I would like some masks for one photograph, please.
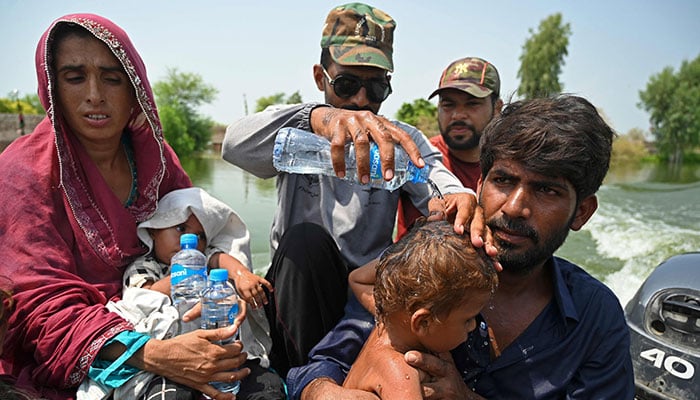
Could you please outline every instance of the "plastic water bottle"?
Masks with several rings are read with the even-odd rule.
[[[234,288],[228,280],[228,271],[224,269],[211,269],[207,288],[203,291],[201,296],[202,308],[201,329],[216,329],[232,325],[239,312],[238,297]],[[210,382],[211,385],[221,392],[237,394],[240,388],[240,381],[234,382]],[[224,341],[214,342],[218,344],[226,344],[232,342],[237,335]]]
[[[321,174],[331,176],[336,176],[332,166],[330,146],[330,142],[325,138],[310,132],[294,128],[283,128],[278,131],[273,150],[273,163],[276,169],[289,173],[306,174]],[[383,178],[379,150],[375,142],[370,142],[370,186],[392,191],[398,188],[406,182],[419,183],[427,183],[429,167],[419,168],[412,163],[404,149],[396,144],[394,148],[394,178],[387,182]],[[355,150],[353,142],[345,145],[345,156],[346,174],[344,179],[356,183],[361,183],[357,174]]]
[[[174,305],[177,309],[181,319],[184,314],[199,302],[201,293],[206,287],[207,280],[206,275],[207,268],[205,255],[197,249],[198,239],[197,235],[193,234],[183,234],[180,238],[181,250],[174,255],[171,260],[171,297]],[[187,323],[181,321],[181,328],[180,333],[190,332],[199,328],[199,322],[195,320]]]

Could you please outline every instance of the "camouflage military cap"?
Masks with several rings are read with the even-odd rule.
[[[479,98],[487,97],[493,93],[500,94],[500,79],[497,69],[489,62],[480,58],[474,57],[467,57],[452,62],[443,72],[440,79],[438,88],[429,97],[429,99],[435,96],[443,89],[452,88],[460,90]]]
[[[350,3],[336,7],[330,11],[324,24],[321,43],[321,48],[328,48],[333,61],[343,66],[369,66],[376,67],[393,72],[393,35],[396,23],[388,14],[374,7],[360,3]]]

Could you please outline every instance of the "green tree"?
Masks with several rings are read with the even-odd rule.
[[[437,107],[426,99],[419,98],[413,101],[413,103],[403,103],[396,114],[396,119],[412,125],[422,131],[426,136],[430,137],[439,133],[439,129],[437,121]]]
[[[205,83],[200,75],[191,73],[182,73],[174,69],[168,69],[166,78],[155,83],[153,87],[163,127],[165,138],[179,156],[185,156],[197,151],[202,151],[207,147],[210,141],[214,122],[208,117],[202,115],[197,111],[200,106],[211,103],[215,99],[217,91],[214,87]]]
[[[43,114],[46,112],[37,94],[36,93],[32,94],[27,94],[20,100],[29,106],[27,110],[22,109],[25,114]]]
[[[295,92],[287,98],[286,103],[289,104],[299,104],[303,102],[301,95],[299,91],[297,91]]]
[[[262,111],[271,105],[286,104],[298,104],[303,102],[302,98],[298,90],[292,94],[288,96],[282,92],[269,96],[260,98],[256,101],[256,105],[255,112]]]
[[[17,113],[17,109],[16,100],[11,99],[7,98],[0,98],[0,113]]]
[[[45,112],[37,94],[28,94],[19,99],[19,106],[24,115],[33,115],[44,114]],[[18,100],[13,93],[6,98],[0,98],[0,113],[18,113],[19,109],[18,106]]]
[[[256,102],[255,112],[261,111],[265,109],[270,105],[283,104],[284,102],[284,98],[285,94],[281,92],[270,96],[264,97],[259,98]]]
[[[611,162],[614,165],[631,164],[639,162],[649,158],[649,152],[646,145],[644,132],[638,128],[633,128],[625,134],[617,136],[613,142]]]
[[[195,149],[195,141],[193,137],[188,134],[188,127],[184,115],[181,111],[169,104],[165,104],[159,107],[159,114],[167,142],[171,145],[178,155],[191,154]]]
[[[691,61],[684,60],[678,72],[674,72],[673,67],[666,67],[658,74],[651,77],[645,89],[639,93],[641,102],[637,105],[650,114],[651,131],[660,157],[673,164],[682,164],[685,151],[690,152],[700,146],[700,55]]]
[[[541,21],[537,33],[529,28],[530,37],[523,46],[523,52],[520,57],[521,65],[517,75],[521,80],[517,93],[527,99],[538,97],[545,97],[551,94],[562,92],[562,84],[558,81],[564,62],[564,58],[568,53],[567,49],[571,32],[570,23],[563,24],[561,13],[556,13]]]

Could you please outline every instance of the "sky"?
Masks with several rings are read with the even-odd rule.
[[[554,1],[535,0],[470,1],[373,0],[368,2],[395,18],[393,93],[384,103],[379,113],[393,117],[402,104],[426,97],[436,88],[442,71],[452,61],[467,56],[482,57],[498,67],[501,79],[501,94],[504,99],[517,98],[518,72],[523,45],[545,17],[560,12],[572,31],[560,78],[564,91],[586,97],[602,111],[614,129],[621,133],[637,128],[649,130],[648,114],[638,107],[640,90],[644,90],[650,77],[671,66],[676,72],[684,60],[690,61],[700,54],[700,0],[628,0]],[[246,115],[246,107],[252,114],[257,99],[282,92],[288,95],[298,91],[304,101],[324,101],[313,81],[312,66],[319,61],[322,26],[328,11],[344,2],[302,1],[122,0],[118,1],[76,0],[0,0],[0,97],[8,97],[16,89],[20,96],[36,92],[35,51],[40,36],[54,19],[69,13],[88,12],[102,15],[121,26],[128,34],[144,60],[151,83],[165,79],[168,69],[197,74],[218,90],[217,100],[199,110],[220,124],[228,124]]]

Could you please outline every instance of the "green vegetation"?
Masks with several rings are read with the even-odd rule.
[[[440,133],[437,121],[437,107],[427,100],[421,98],[413,101],[413,103],[403,103],[397,112],[395,118],[400,121],[407,123],[414,126],[423,132],[427,137],[431,137]]]
[[[643,161],[652,161],[653,159],[650,153],[642,130],[638,128],[634,128],[626,134],[618,136],[614,141],[611,159],[611,165],[625,165],[637,163]]]
[[[278,93],[270,96],[264,97],[259,98],[256,103],[255,113],[256,112],[262,111],[271,105],[282,104],[298,104],[303,102],[299,91],[298,91],[287,97],[286,97],[285,93]]]
[[[0,98],[0,113],[17,113],[21,110],[24,115],[40,115],[46,113],[39,99],[37,94],[28,94],[18,99],[16,93],[9,93],[7,98]]]
[[[636,128],[616,138],[613,147],[612,163],[616,165],[664,161],[678,165],[685,163],[700,163],[700,55],[693,60],[685,60],[677,71],[670,66],[650,77],[645,89],[639,92],[640,100],[637,106],[650,114],[650,134]],[[153,88],[166,140],[181,157],[208,149],[215,123],[210,118],[200,115],[197,108],[214,101],[218,91],[214,87],[205,83],[200,75],[192,73],[182,73],[175,69],[168,69],[166,78],[153,84]],[[549,16],[541,21],[537,30],[529,29],[530,36],[523,46],[518,74],[521,81],[516,93],[524,98],[552,95],[561,92],[563,87],[559,80],[571,33],[571,25],[563,22],[562,15],[558,13]],[[429,137],[439,134],[437,119],[437,107],[428,100],[420,98],[410,103],[403,103],[394,117],[416,127]],[[0,113],[16,113],[20,110],[24,115],[41,114],[45,112],[36,94],[29,94],[18,98],[14,91],[0,100]],[[294,104],[304,102],[298,90],[290,95],[281,93],[259,98],[256,102],[255,113],[275,104]]]
[[[645,89],[639,93],[641,101],[637,105],[650,114],[651,130],[660,158],[672,164],[682,164],[684,159],[693,160],[700,159],[698,151],[700,144],[700,55],[691,61],[684,60],[679,70],[675,72],[672,67],[666,67],[658,74],[651,77]]]
[[[529,29],[531,36],[525,43],[523,47],[523,52],[520,57],[521,65],[517,75],[521,81],[516,93],[525,98],[545,97],[551,94],[562,92],[562,84],[558,82],[565,56],[569,54],[567,50],[571,29],[568,23],[562,24],[562,14],[556,13],[541,21],[537,32]]]
[[[174,69],[168,69],[166,79],[154,83],[153,88],[166,141],[170,144],[180,157],[187,156],[194,152],[205,150],[209,144],[214,123],[210,118],[200,115],[197,110],[201,105],[210,103],[215,99],[217,91],[214,87],[205,83],[200,75],[191,73],[182,73]]]

